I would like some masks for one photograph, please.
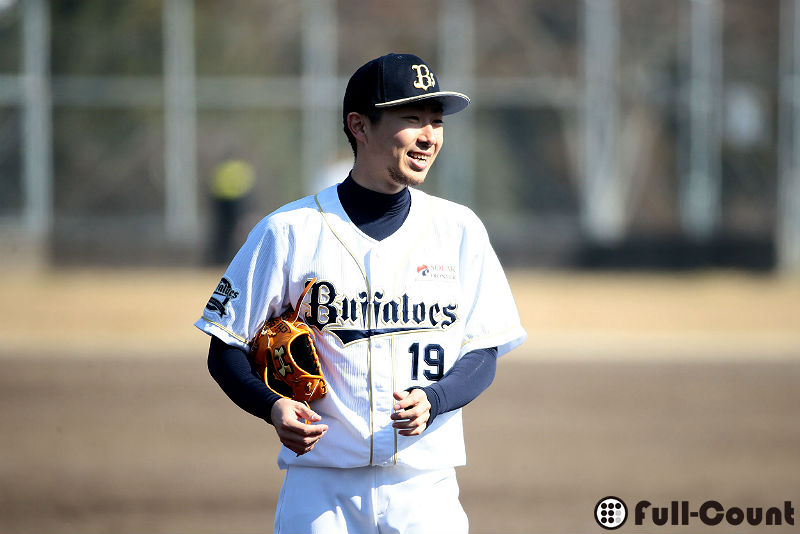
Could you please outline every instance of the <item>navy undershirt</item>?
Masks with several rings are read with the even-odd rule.
[[[231,346],[212,336],[208,358],[208,366],[210,373],[227,395],[242,409],[271,423],[271,408],[280,397],[268,388],[252,369],[246,352],[240,348]],[[489,386],[494,379],[496,368],[497,349],[493,347],[472,351],[462,356],[439,381],[422,388],[431,403],[430,417],[426,425],[430,426],[437,415],[460,408],[475,398]],[[349,177],[336,187],[339,199],[349,218],[362,232],[376,240],[382,240],[396,232],[406,220],[411,207],[411,196],[407,187],[395,194],[383,194],[364,188]]]
[[[411,202],[411,196],[408,188],[403,188],[400,192],[393,194],[385,194],[370,190],[358,184],[352,177],[348,176],[337,188],[338,197],[346,213],[351,220],[361,231],[374,239],[379,241],[388,237],[397,231],[405,221],[410,210]]]

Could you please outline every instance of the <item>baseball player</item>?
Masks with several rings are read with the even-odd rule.
[[[506,279],[481,222],[468,208],[427,194],[414,187],[423,183],[443,144],[443,117],[466,108],[470,99],[464,94],[441,90],[432,68],[420,58],[409,54],[389,54],[363,64],[350,78],[343,100],[343,126],[355,156],[352,170],[340,183],[279,208],[258,223],[225,272],[196,326],[212,336],[208,360],[211,374],[236,405],[273,425],[283,446],[277,464],[286,472],[275,516],[274,532],[468,532],[468,520],[459,502],[454,468],[466,463],[461,409],[493,382],[497,358],[522,343],[526,337]],[[274,393],[252,369],[248,356],[251,341],[264,321],[295,306],[308,286],[308,292],[298,305],[299,315],[314,333],[316,349],[327,384],[327,395],[307,405]]]

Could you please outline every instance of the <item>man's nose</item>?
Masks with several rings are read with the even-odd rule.
[[[432,124],[429,123],[421,128],[419,139],[422,142],[429,145],[435,143],[435,133]]]

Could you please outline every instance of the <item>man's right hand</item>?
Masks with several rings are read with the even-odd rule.
[[[271,419],[282,444],[299,456],[312,450],[319,439],[324,435],[328,428],[326,424],[310,424],[320,421],[321,417],[305,404],[286,398],[281,398],[274,403],[271,412]]]

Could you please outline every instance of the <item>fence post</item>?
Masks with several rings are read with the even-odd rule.
[[[22,90],[23,108],[23,161],[24,225],[29,238],[39,246],[44,246],[49,238],[52,229],[53,209],[52,125],[49,63],[50,59],[50,26],[49,3],[45,0],[27,0],[21,3],[23,10],[23,86]]]
[[[800,273],[800,0],[783,0],[781,6],[781,21],[779,95],[780,99],[778,153],[779,157],[778,196],[778,217],[776,231],[776,241],[778,268],[785,273]]]
[[[200,236],[197,203],[196,118],[194,35],[194,9],[193,0],[164,0],[163,24],[164,40],[164,76],[165,98],[164,112],[165,126],[165,218],[167,238],[173,243],[196,244]]]
[[[626,235],[624,192],[620,175],[618,145],[618,97],[617,82],[619,39],[618,5],[616,0],[584,0],[584,104],[583,115],[584,137],[583,182],[580,192],[581,221],[584,232],[592,241],[608,244],[619,242]]]
[[[681,150],[685,150],[688,155],[687,165],[680,169],[679,183],[680,191],[679,198],[682,229],[691,240],[702,242],[711,239],[718,227],[721,216],[721,154],[722,48],[722,32],[723,3],[718,0],[691,0],[690,8],[689,63],[687,102],[688,115],[682,131],[684,138]]]

